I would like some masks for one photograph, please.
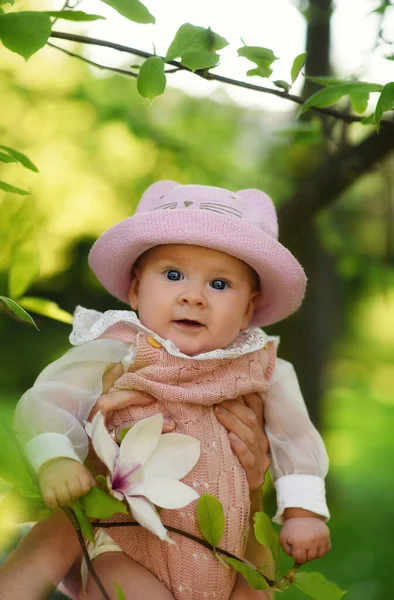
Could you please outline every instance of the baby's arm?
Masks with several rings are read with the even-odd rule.
[[[55,494],[48,492],[50,505],[55,505],[57,493],[62,504],[65,497],[77,495],[87,487],[87,474],[82,464],[88,454],[88,438],[83,424],[102,391],[102,378],[104,373],[112,363],[124,362],[129,349],[129,344],[109,339],[98,339],[75,348],[50,365],[40,374],[32,388],[23,395],[16,408],[14,420],[14,426],[25,448],[26,454],[37,473],[46,491],[51,489],[50,481],[55,473],[56,487],[59,491]],[[59,487],[56,466],[51,465],[54,460],[62,460],[60,471],[66,476],[67,484],[63,491]],[[69,482],[72,490],[67,490]]]
[[[274,520],[279,523],[284,523],[280,535],[280,541],[284,551],[298,562],[303,562],[324,556],[330,548],[330,536],[325,521],[330,517],[325,499],[324,478],[328,469],[328,458],[322,439],[311,422],[299,387],[297,378],[291,363],[278,359],[271,385],[265,399],[264,414],[271,453],[271,471],[277,492],[278,510]]]

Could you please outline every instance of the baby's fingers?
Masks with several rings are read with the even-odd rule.
[[[308,557],[308,553],[306,549],[301,547],[293,546],[291,548],[290,556],[292,556],[295,562],[302,563],[306,562],[307,560],[312,560],[312,558],[310,559]]]

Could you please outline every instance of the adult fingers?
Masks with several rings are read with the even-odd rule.
[[[256,459],[254,455],[250,450],[246,444],[234,433],[230,432],[229,437],[231,447],[233,451],[236,455],[242,466],[245,471],[255,468]]]
[[[113,365],[107,370],[103,376],[102,380],[103,394],[106,394],[114,384],[119,377],[124,374],[124,368],[122,363],[117,363]]]
[[[140,406],[145,406],[150,404],[156,400],[153,396],[136,390],[115,390],[101,396],[100,397],[90,412],[88,420],[91,421],[95,414],[99,411],[101,411],[105,418],[109,419],[114,411],[133,405]]]
[[[240,404],[238,405],[236,401],[232,402],[226,401],[215,407],[215,414],[220,422],[228,431],[233,433],[250,448],[256,445],[256,435],[258,427],[257,421],[253,411],[244,405]]]
[[[244,401],[246,405],[255,413],[258,421],[261,426],[263,425],[263,417],[264,403],[260,393],[249,393],[244,396]]]

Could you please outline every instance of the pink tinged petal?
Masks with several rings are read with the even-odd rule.
[[[98,412],[93,419],[92,424],[92,441],[93,447],[97,455],[107,467],[111,473],[114,471],[119,450],[118,446],[110,436],[105,426],[104,418],[101,412]]]
[[[117,467],[122,470],[128,470],[137,464],[144,465],[156,447],[161,435],[163,418],[160,413],[151,417],[146,418],[139,421],[129,430],[121,443]]]
[[[147,529],[161,540],[166,541],[171,544],[175,543],[168,537],[168,533],[161,521],[157,511],[155,508],[150,502],[143,498],[135,497],[126,497],[126,499],[129,504],[131,512],[133,516],[139,524]]]
[[[174,479],[181,479],[187,475],[197,463],[200,455],[200,441],[187,435],[174,433],[168,433],[161,436],[155,449],[150,457],[145,464],[143,470],[146,478],[167,477]]]
[[[128,496],[144,496],[154,504],[160,507],[170,509],[178,509],[183,507],[198,499],[199,495],[194,489],[179,481],[165,477],[161,478],[149,479],[142,482],[133,484],[126,492]]]

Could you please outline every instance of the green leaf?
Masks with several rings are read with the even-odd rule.
[[[199,69],[207,69],[215,67],[218,63],[220,59],[219,55],[205,50],[192,50],[184,52],[182,59],[182,64],[190,68],[193,72]]]
[[[165,91],[166,83],[166,77],[164,71],[164,62],[160,57],[154,56],[145,61],[140,67],[137,80],[137,89],[140,95],[152,102],[154,98],[160,95]]]
[[[42,298],[29,296],[27,296],[18,299],[20,305],[24,308],[30,311],[67,324],[72,324],[72,315],[58,306],[58,304],[50,300]]]
[[[35,172],[38,172],[38,169],[27,156],[19,151],[17,151],[14,149],[7,146],[1,145],[0,144],[0,148],[4,150],[12,157],[18,162],[20,163],[26,168]]]
[[[106,20],[104,16],[92,14],[88,14],[82,11],[66,10],[59,11],[45,11],[45,13],[51,17],[56,17],[54,18],[73,21],[93,21],[101,19]]]
[[[280,88],[286,91],[287,92],[290,90],[291,86],[290,84],[283,80],[275,80],[273,82],[275,86]]]
[[[373,113],[368,116],[362,119],[361,122],[364,125],[375,124],[375,114]]]
[[[117,600],[126,600],[126,597],[123,591],[119,585],[115,582],[113,582],[114,587],[115,589]]]
[[[47,508],[42,498],[38,493],[36,497],[28,497],[22,494],[17,488],[13,488],[5,497],[0,506],[0,514],[11,514],[13,522],[18,523],[22,523],[39,521],[45,519],[51,514],[51,510]],[[38,486],[37,491],[39,492]]]
[[[40,257],[37,245],[33,242],[27,242],[16,247],[12,257],[11,267],[9,273],[9,293],[12,298],[17,299],[26,291],[36,278],[39,273],[40,267]]]
[[[225,556],[220,557],[227,563],[231,565],[236,571],[242,574],[245,579],[253,589],[260,590],[264,590],[269,588],[269,587],[263,575],[240,560],[239,560]]]
[[[0,15],[0,39],[5,47],[28,60],[31,56],[45,45],[51,32],[51,24],[50,17],[43,12],[29,11],[20,11],[22,12],[8,13]]]
[[[211,545],[214,550],[219,543],[224,531],[225,525],[225,519],[222,505],[217,498],[209,494],[204,494],[199,500],[197,504],[196,511],[198,526],[203,536]]]
[[[20,195],[30,195],[30,192],[27,191],[12,185],[0,180],[0,190],[2,190],[6,192],[13,193]]]
[[[330,86],[337,85],[344,83],[348,83],[347,81],[333,76],[312,76],[306,75],[305,78],[306,79],[313,82],[326,87],[326,86]]]
[[[143,4],[138,0],[101,0],[101,1],[115,9],[118,13],[130,20],[135,22],[144,24],[151,23],[155,23],[155,18],[149,11],[144,4]]]
[[[302,114],[311,107],[319,107],[321,108],[333,105],[345,96],[356,94],[368,94],[372,92],[377,92],[381,91],[382,87],[380,84],[373,84],[362,82],[348,82],[335,85],[333,85],[318,91],[305,101],[301,109]]]
[[[74,511],[80,527],[82,532],[83,536],[93,543],[95,542],[94,533],[92,525],[90,521],[83,511],[80,504],[80,500],[72,503],[71,506]]]
[[[378,126],[382,118],[384,112],[394,108],[394,82],[390,82],[385,85],[382,91],[378,100],[375,112],[375,122]]]
[[[106,492],[98,488],[93,487],[87,494],[79,499],[79,502],[86,515],[91,518],[106,519],[117,513],[122,513],[126,514],[129,512],[125,504],[124,504]]]
[[[0,161],[6,163],[14,162],[18,162],[16,159],[9,155],[4,153],[0,152]]]
[[[15,434],[11,431],[11,426],[0,421],[0,437],[1,441],[0,448],[0,477],[6,481],[30,494],[39,495],[39,490],[36,485],[37,477],[20,447]]]
[[[368,106],[369,97],[369,93],[357,91],[350,93],[350,101],[353,108],[357,113],[361,114],[365,112]]]
[[[291,69],[291,75],[292,85],[295,82],[303,66],[305,65],[307,54],[308,53],[304,52],[295,57]]]
[[[322,574],[317,572],[297,572],[294,578],[294,585],[314,599],[317,600],[339,600],[346,592],[341,590],[337,585],[326,580]]]
[[[209,68],[216,66],[220,58],[216,51],[220,50],[229,44],[227,40],[214,32],[209,28],[207,29],[199,26],[195,26],[189,23],[184,23],[178,30],[174,38],[169,47],[165,58],[166,62],[179,58],[181,59],[181,63],[194,71],[198,69]]]
[[[251,46],[244,46],[238,49],[238,56],[244,57],[253,62],[257,65],[257,69],[248,70],[247,75],[258,75],[265,78],[270,76],[272,72],[271,65],[274,61],[278,59],[274,54],[272,50],[263,47]]]
[[[18,303],[11,299],[0,295],[0,300],[4,302],[8,308],[18,316],[21,320],[33,325],[38,331],[38,328],[33,319]]]
[[[254,516],[254,526],[255,536],[258,542],[268,548],[271,552],[275,565],[276,571],[278,571],[279,565],[279,553],[280,549],[278,536],[269,517],[264,512],[257,512]]]

